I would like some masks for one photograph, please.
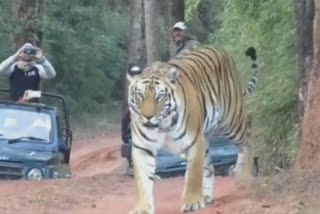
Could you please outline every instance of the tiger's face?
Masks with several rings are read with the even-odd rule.
[[[173,117],[175,117],[177,113],[177,105],[174,93],[175,87],[175,83],[177,76],[176,68],[171,67],[165,64],[156,64],[146,68],[143,72],[139,71],[132,72],[132,70],[128,72],[129,87],[128,98],[129,107],[131,111],[132,117],[138,119],[141,123],[141,124],[147,128],[158,128],[163,129],[167,128],[171,125]]]

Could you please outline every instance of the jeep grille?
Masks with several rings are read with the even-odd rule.
[[[18,180],[23,178],[23,169],[22,165],[18,164],[13,164],[6,162],[0,162],[0,180]]]

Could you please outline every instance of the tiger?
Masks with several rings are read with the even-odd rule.
[[[214,202],[214,169],[208,148],[208,141],[217,128],[237,146],[238,152],[235,170],[236,176],[245,171],[245,164],[251,165],[250,146],[248,146],[246,112],[243,98],[254,90],[257,77],[251,78],[248,88],[243,90],[233,57],[224,50],[219,48],[207,46],[198,48],[180,57],[174,58],[166,62],[155,62],[142,70],[137,67],[127,72],[128,86],[128,102],[131,119],[132,153],[135,180],[138,196],[137,206],[129,214],[155,214],[153,187],[155,177],[156,162],[155,158],[159,150],[164,147],[172,151],[187,154],[187,162],[182,200],[181,212],[186,212],[198,210]],[[246,51],[246,55],[251,57],[253,73],[258,72],[256,48],[252,47]]]
[[[249,47],[245,53],[247,57],[248,55],[252,60],[252,64],[251,66],[252,70],[252,74],[249,82],[247,88],[243,91],[243,95],[246,96],[252,94],[255,89],[256,89],[257,85],[257,81],[258,77],[257,78],[258,70],[258,64],[256,52],[255,48],[251,47],[250,48]]]

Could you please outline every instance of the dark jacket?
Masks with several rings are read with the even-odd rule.
[[[20,98],[24,96],[24,92],[27,90],[39,90],[40,86],[40,80],[39,69],[35,66],[31,67],[28,71],[24,71],[17,67],[17,65],[14,67],[14,71],[11,74],[9,78],[10,82],[10,99],[14,101],[18,101]],[[34,100],[32,101],[36,101],[38,100]]]

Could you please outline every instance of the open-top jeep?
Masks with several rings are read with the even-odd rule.
[[[70,156],[72,140],[72,133],[70,129],[68,111],[64,100],[62,96],[54,94],[43,93],[37,92],[38,96],[41,95],[41,101],[48,98],[49,103],[59,101],[57,106],[40,103],[24,102],[0,101],[0,180],[17,180],[21,179],[34,180],[38,180],[54,178],[71,178],[70,161]],[[9,93],[8,89],[0,89],[0,92]],[[61,110],[58,106],[62,106]]]

